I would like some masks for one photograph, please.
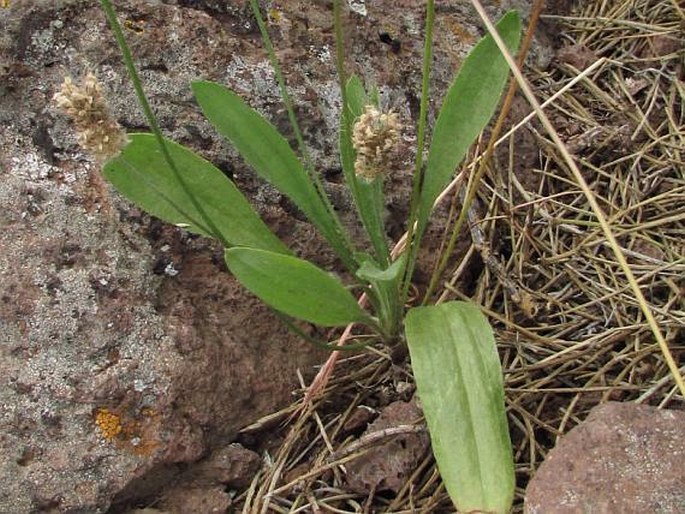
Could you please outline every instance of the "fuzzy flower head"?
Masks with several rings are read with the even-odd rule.
[[[354,124],[352,136],[352,143],[357,154],[355,165],[355,172],[357,176],[370,182],[383,175],[393,160],[393,154],[399,140],[400,126],[397,114],[391,111],[382,114],[375,106],[367,105],[363,113]]]
[[[89,73],[80,86],[76,85],[70,77],[66,77],[59,92],[54,95],[53,99],[59,108],[72,118],[78,134],[79,144],[99,161],[104,162],[113,157],[117,156],[128,142],[126,134],[111,114],[101,90],[101,86],[94,75]]]

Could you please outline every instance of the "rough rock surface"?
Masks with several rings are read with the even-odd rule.
[[[146,130],[117,48],[96,1],[11,0],[9,9],[0,9],[0,315],[0,513],[67,512],[97,513],[136,498],[153,497],[162,485],[183,475],[181,469],[231,440],[240,427],[288,402],[298,368],[307,371],[324,356],[296,338],[226,273],[216,244],[149,219],[99,183],[97,167],[78,148],[68,122],[49,102],[65,75],[81,76],[92,69],[103,82],[116,116],[129,131]],[[336,260],[288,201],[256,179],[226,144],[220,141],[194,105],[188,83],[197,78],[216,80],[232,87],[282,129],[288,127],[273,77],[246,2],[129,0],[115,3],[146,87],[166,135],[199,151],[234,179],[274,230],[299,253],[332,270]],[[339,98],[334,75],[331,22],[327,3],[292,1],[272,5],[271,28],[315,162],[325,174],[336,207],[349,214],[335,154]],[[421,1],[370,2],[366,13],[346,13],[350,67],[380,85],[383,99],[410,122],[416,114],[420,77]],[[435,107],[461,58],[481,33],[474,13],[465,6],[440,8],[433,80]],[[389,217],[402,220],[406,212],[406,170],[390,179]],[[224,505],[223,488],[241,484],[188,483],[188,502],[201,501],[201,490],[212,490],[213,506]],[[378,39],[379,29],[402,35],[399,53]],[[404,227],[388,223],[394,237]],[[511,5],[504,1],[493,16]]]
[[[610,402],[594,408],[587,419],[568,433],[549,454],[528,486],[525,502],[525,512],[529,514],[556,513],[560,514],[603,513],[629,513],[676,514],[685,512],[685,413],[671,410],[661,410],[650,406]]]
[[[392,491],[396,493],[406,482],[408,477],[416,468],[429,446],[429,438],[427,432],[409,433],[393,436],[387,436],[387,443],[379,444],[346,465],[347,471],[347,483],[352,490],[368,494],[377,491]],[[422,418],[422,412],[416,403],[416,399],[409,402],[396,401],[384,408],[378,418],[370,424],[360,439],[369,438],[400,426],[412,426]]]

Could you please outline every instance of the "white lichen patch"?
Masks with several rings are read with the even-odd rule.
[[[365,0],[348,0],[348,4],[351,11],[361,16],[367,16],[367,10]]]

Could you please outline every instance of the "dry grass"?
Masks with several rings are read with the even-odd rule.
[[[609,400],[644,403],[683,410],[685,405],[656,341],[585,197],[557,149],[534,121],[528,121],[502,142],[509,152],[499,152],[489,169],[474,213],[481,219],[472,231],[474,242],[462,262],[445,281],[443,295],[448,299],[469,297],[481,304],[495,326],[505,373],[508,411],[515,456],[518,485],[515,511],[521,511],[525,486],[558,437],[582,421],[594,405]],[[685,28],[682,10],[671,0],[593,1],[570,17],[549,17],[559,25],[570,50],[545,71],[526,70],[540,102],[555,97],[544,109],[571,152],[605,213],[677,363],[685,352],[685,162],[685,92],[682,39]],[[288,419],[297,405],[275,416],[270,425],[291,419],[282,430],[285,440],[263,467],[249,491],[236,500],[246,512],[450,512],[452,507],[429,455],[421,462],[403,490],[392,498],[358,495],[346,489],[345,464],[390,434],[362,441],[344,429],[358,405],[378,405],[411,396],[413,389],[409,364],[394,364],[388,350],[376,350],[344,359],[322,398],[305,413]],[[518,155],[525,138],[535,143],[538,155]],[[480,269],[476,282],[465,277]]]

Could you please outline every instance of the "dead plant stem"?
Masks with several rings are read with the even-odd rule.
[[[591,207],[627,280],[658,343],[665,360],[682,396],[685,398],[685,382],[669,349],[666,341],[621,249],[614,235],[605,215],[577,165],[549,119],[542,109],[530,87],[488,16],[479,0],[470,0],[506,59],[522,91],[535,111],[540,121],[560,152],[567,166],[568,166]]]

